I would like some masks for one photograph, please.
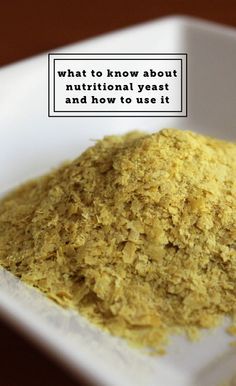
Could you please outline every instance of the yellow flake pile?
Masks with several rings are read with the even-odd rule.
[[[27,183],[0,201],[0,264],[27,283],[36,287],[63,306],[75,308],[92,322],[136,345],[147,346],[157,349],[164,345],[171,332],[184,331],[192,335],[200,328],[210,328],[216,326],[224,315],[235,317],[236,312],[236,144],[217,140],[187,131],[166,129],[151,135],[135,132],[122,136],[106,137],[84,152],[80,157],[39,179]]]

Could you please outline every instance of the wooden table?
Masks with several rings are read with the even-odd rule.
[[[38,53],[93,36],[137,23],[172,14],[182,14],[196,16],[226,24],[236,26],[236,2],[232,0],[149,0],[142,1],[134,0],[120,0],[116,2],[110,0],[90,1],[72,0],[68,1],[58,0],[39,1],[25,0],[2,0],[0,7],[0,64],[4,65]],[[3,322],[0,322],[0,361],[1,365],[0,386],[75,386],[88,384],[83,380],[76,381],[62,369],[25,339],[19,335]]]

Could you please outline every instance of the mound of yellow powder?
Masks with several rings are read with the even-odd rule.
[[[28,283],[38,288],[63,306],[75,308],[92,322],[116,335],[123,337],[135,344],[157,348],[166,342],[167,337],[177,329],[190,333],[200,328],[209,328],[217,325],[223,315],[235,316],[236,309],[236,145],[206,137],[191,132],[168,129],[151,135],[134,132],[122,137],[114,136],[105,138],[83,153],[79,158],[44,177],[25,184],[0,202],[0,264]]]

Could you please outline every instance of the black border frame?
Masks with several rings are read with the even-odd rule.
[[[84,118],[93,117],[97,118],[102,117],[128,117],[142,117],[146,118],[153,117],[159,118],[157,117],[177,117],[182,118],[188,116],[188,53],[49,53],[48,56],[48,117],[65,117],[72,118],[77,117]],[[79,115],[50,115],[50,79],[50,70],[51,56],[60,56],[62,55],[79,55],[83,56],[96,55],[102,56],[121,55],[128,55],[126,56],[136,55],[140,56],[149,55],[157,56],[162,55],[171,55],[175,56],[180,55],[185,56],[186,72],[186,80],[185,84],[186,88],[185,92],[186,100],[186,110],[185,115],[159,115],[159,113],[179,113],[183,112],[183,58],[171,59],[173,58],[164,58],[160,59],[156,58],[131,58],[127,59],[123,58],[83,58],[76,59],[70,58],[66,60],[179,60],[181,61],[181,110],[169,111],[142,111],[140,112],[146,115],[137,115],[139,111],[102,111],[100,115],[98,111],[68,111],[68,114],[72,113],[76,113]],[[67,113],[67,111],[55,110],[55,60],[64,60],[66,59],[58,58],[59,59],[54,58],[53,61],[53,113]],[[132,115],[114,115],[112,113],[137,113]],[[109,113],[113,115],[102,115],[101,115],[101,114],[105,113]],[[147,115],[144,113],[151,113],[155,115]],[[92,114],[90,115],[82,115],[85,113]],[[92,113],[98,113],[99,115],[95,115]]]

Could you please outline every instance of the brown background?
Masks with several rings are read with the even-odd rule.
[[[41,52],[119,28],[171,14],[182,14],[196,16],[226,24],[236,26],[236,4],[235,0],[152,0],[108,0],[104,1],[74,0],[56,0],[52,1],[36,0],[0,0],[0,64],[4,65]],[[0,321],[0,361],[1,365],[0,386],[72,386],[85,385],[84,380],[76,381],[31,344]]]

